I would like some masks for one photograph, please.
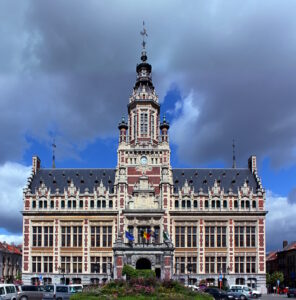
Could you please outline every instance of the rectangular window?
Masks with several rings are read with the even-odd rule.
[[[32,256],[32,272],[35,273],[41,273],[41,256]]]
[[[215,257],[206,257],[205,260],[205,273],[215,273]]]
[[[73,247],[82,247],[82,226],[74,226],[72,227],[73,229]]]
[[[53,271],[53,257],[49,256],[44,256],[43,259],[43,272],[46,273],[52,273]]]
[[[244,227],[242,226],[235,226],[235,247],[244,247]]]
[[[154,124],[154,115],[151,115],[151,137],[154,138],[154,129],[155,131]]]
[[[235,273],[244,273],[244,269],[245,259],[243,256],[238,256],[236,257],[235,258]]]
[[[193,274],[197,273],[197,257],[187,257],[187,270],[188,274]]]
[[[43,227],[44,233],[44,247],[52,247],[53,245],[53,226],[45,226]]]
[[[62,226],[62,247],[71,247],[71,227],[69,226]]]
[[[110,270],[112,262],[112,257],[102,257],[102,273],[108,273],[112,270]]]
[[[94,273],[100,273],[101,268],[100,267],[100,257],[91,257],[91,272]]]
[[[141,113],[140,116],[140,130],[141,134],[147,134],[148,132],[148,114],[146,113]]]
[[[226,257],[217,257],[217,272],[222,273],[226,273]]]
[[[217,247],[226,247],[226,226],[218,226],[217,229]]]
[[[254,256],[249,256],[247,257],[246,258],[246,273],[255,273],[256,271],[256,257]]]
[[[40,226],[33,226],[33,247],[41,247],[42,245],[42,227]]]
[[[61,272],[64,273],[71,273],[71,257],[69,256],[62,256],[61,259]]]
[[[82,257],[72,257],[72,263],[73,273],[82,273]]]
[[[103,226],[103,232],[102,239],[103,245],[101,246],[106,247],[111,247],[112,245],[112,226]]]
[[[197,228],[195,226],[191,226],[189,227],[188,225],[187,230],[187,247],[197,247]]]

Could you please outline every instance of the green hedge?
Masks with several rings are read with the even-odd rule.
[[[146,269],[140,270],[134,269],[132,266],[128,265],[124,265],[122,272],[122,275],[126,275],[126,276],[128,280],[132,278],[155,278],[156,276],[155,271],[151,270],[144,270]]]

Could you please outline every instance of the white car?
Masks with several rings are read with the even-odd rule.
[[[16,300],[17,298],[17,291],[15,285],[11,284],[0,284],[0,299],[3,300]]]
[[[262,296],[261,292],[260,292],[256,290],[252,289],[246,285],[232,285],[231,284],[230,289],[233,288],[238,288],[242,290],[245,295],[250,297],[251,295],[254,298],[258,298]]]
[[[195,285],[186,285],[186,287],[187,287],[194,291],[198,291],[199,289],[200,288]]]

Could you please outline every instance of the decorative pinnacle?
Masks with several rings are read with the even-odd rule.
[[[55,139],[53,139],[52,148],[52,168],[55,168],[55,147],[56,149]]]
[[[142,36],[143,38],[142,45],[144,51],[146,44],[145,37],[149,37],[148,36],[145,26],[145,22],[143,20],[143,29],[140,33]]]
[[[235,151],[235,142],[233,138],[233,145],[232,143],[233,153],[233,163],[232,168],[234,168],[235,170],[236,166],[236,162]]]

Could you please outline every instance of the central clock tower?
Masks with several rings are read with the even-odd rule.
[[[164,244],[163,231],[171,235],[168,212],[172,205],[168,200],[172,187],[172,172],[170,162],[170,151],[168,134],[169,124],[165,119],[160,120],[160,106],[151,77],[152,67],[148,62],[145,48],[144,46],[141,55],[141,62],[136,66],[137,77],[128,105],[128,122],[123,118],[118,127],[120,132],[116,173],[116,180],[118,184],[119,214],[118,227],[118,240],[113,249],[116,260],[116,272],[120,278],[120,265],[128,263],[134,266],[139,259],[146,259],[151,262],[152,269],[166,271],[161,273],[160,278],[170,278],[172,270],[171,259],[173,252],[172,246],[168,245],[168,240]],[[141,233],[144,230],[156,233],[153,241],[147,240],[146,255],[141,247],[137,253],[137,248],[142,246]],[[131,253],[129,252],[128,241],[125,235],[126,231],[134,236],[134,245]]]

